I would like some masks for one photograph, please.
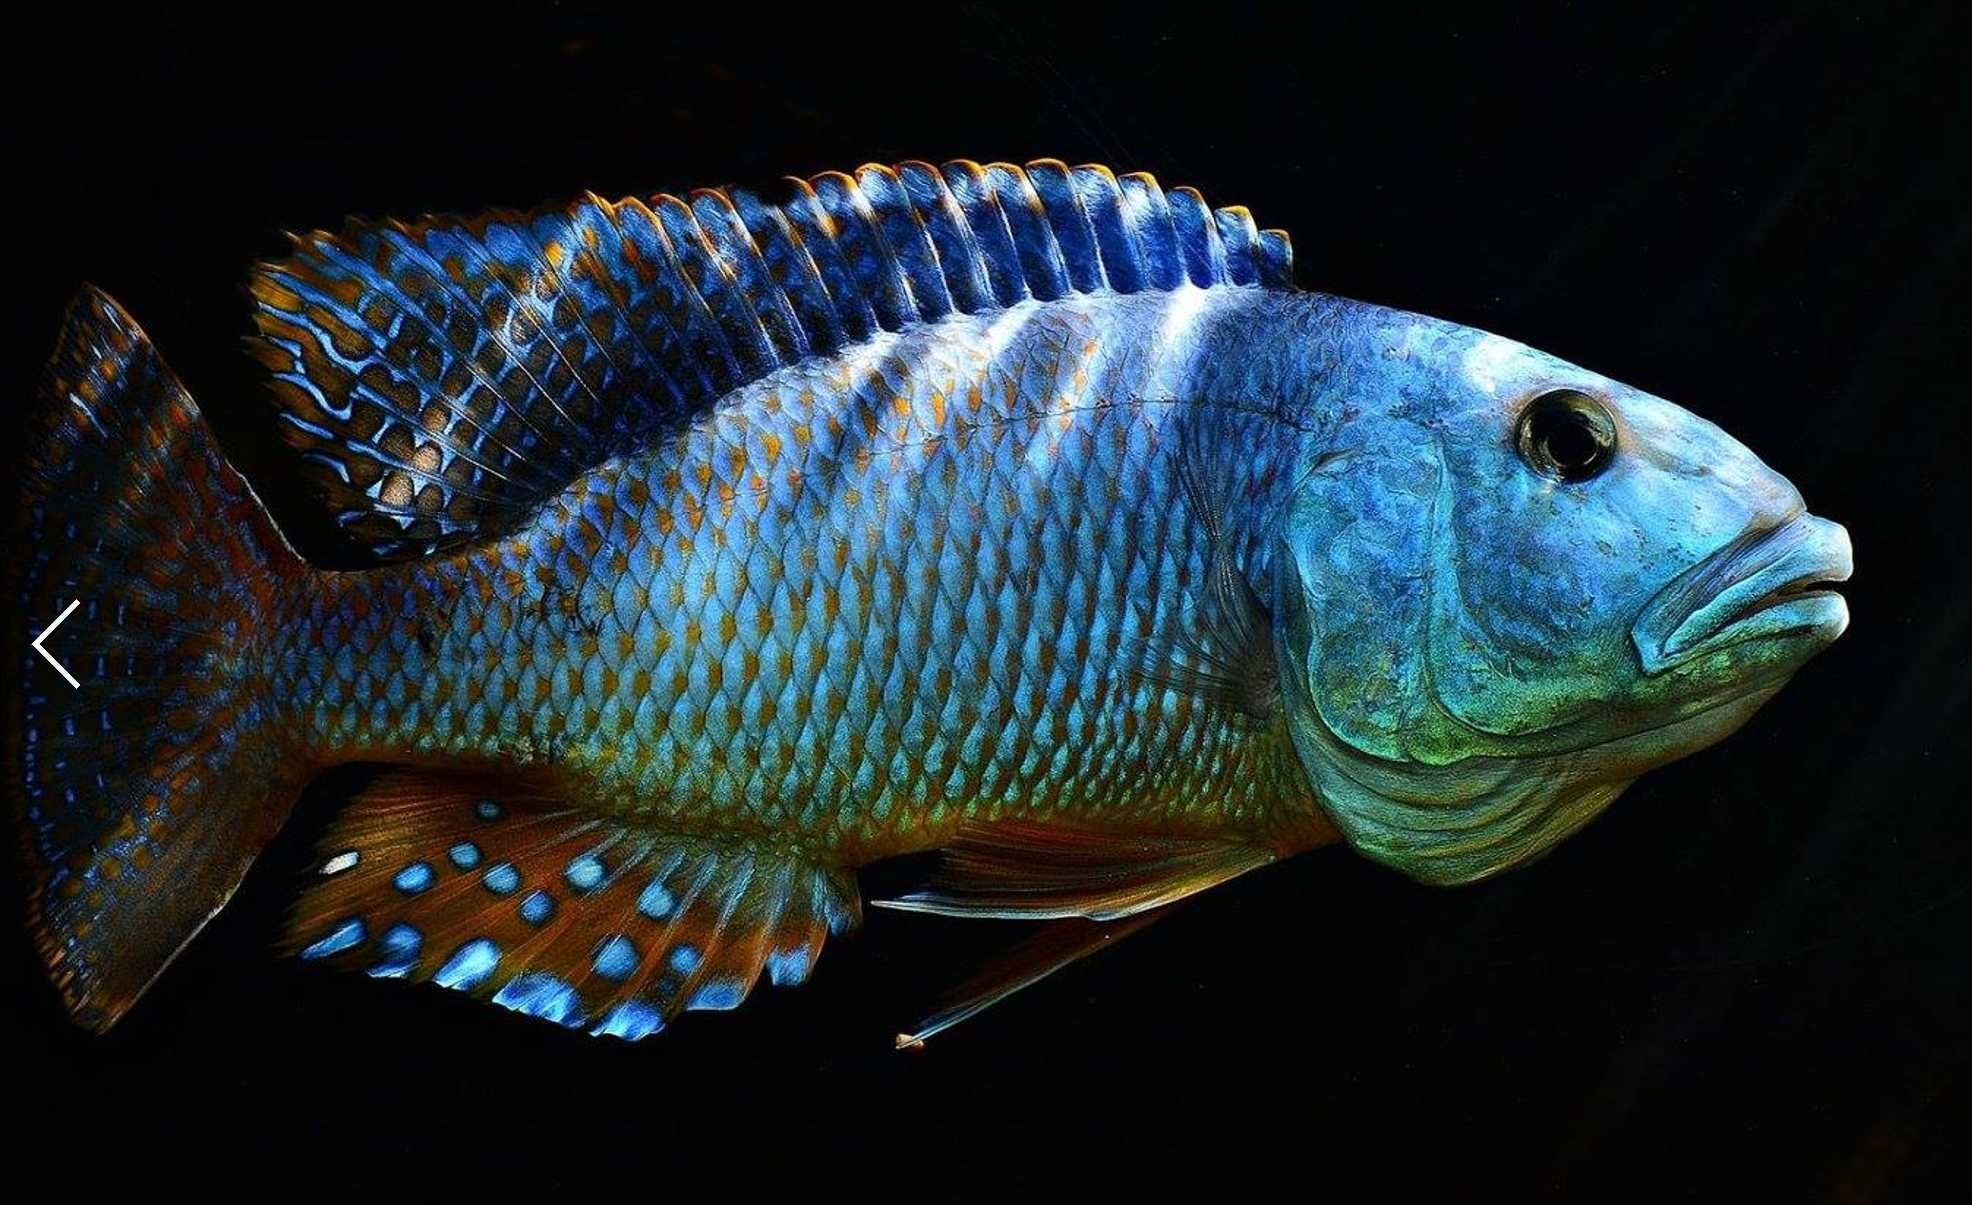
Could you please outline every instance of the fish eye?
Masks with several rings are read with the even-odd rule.
[[[1583,482],[1601,473],[1613,458],[1616,442],[1615,425],[1605,406],[1592,396],[1573,389],[1556,389],[1535,397],[1522,411],[1518,424],[1516,442],[1519,455],[1536,473],[1566,483]]]

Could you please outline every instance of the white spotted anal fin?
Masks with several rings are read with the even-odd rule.
[[[1095,920],[1120,919],[1170,904],[1275,860],[1276,852],[1257,845],[1216,839],[1123,834],[1024,821],[969,823],[946,848],[926,890],[872,902],[873,906],[951,916],[1011,919],[1085,918]]]
[[[1259,230],[1244,207],[1210,208],[1193,189],[1164,190],[1150,175],[1041,159],[1025,166],[957,161],[938,166],[916,161],[788,180],[768,198],[739,188],[607,201],[595,196],[531,211],[347,224],[340,232],[301,235],[288,259],[257,265],[251,282],[258,332],[250,346],[270,373],[282,431],[352,541],[375,560],[406,559],[508,531],[581,472],[685,426],[729,392],[806,357],[833,354],[887,330],[1076,294],[1244,286],[1292,289],[1291,252],[1284,232]]]
[[[853,874],[743,843],[666,833],[599,817],[513,781],[406,770],[387,772],[348,805],[323,841],[317,876],[298,901],[286,942],[297,955],[382,977],[434,982],[564,1026],[632,1040],[657,1031],[681,1011],[736,1008],[763,974],[777,985],[804,981],[826,936],[851,931],[860,922],[860,902]]]

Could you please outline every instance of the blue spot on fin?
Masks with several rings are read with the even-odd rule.
[[[550,974],[538,972],[530,972],[514,977],[493,996],[494,1003],[528,1015],[569,1027],[580,1027],[584,1022],[581,997],[570,984]]]
[[[802,981],[827,935],[851,930],[861,917],[854,876],[740,841],[684,836],[601,820],[577,805],[498,792],[476,777],[407,768],[383,774],[343,810],[325,837],[325,848],[362,855],[334,876],[316,876],[302,897],[290,938],[295,950],[380,977],[434,982],[526,1015],[592,1034],[632,1039],[656,1033],[680,1011],[735,1009],[761,979],[788,985]]]
[[[460,946],[432,977],[434,982],[443,987],[471,990],[486,982],[493,974],[499,963],[502,951],[495,943],[485,938],[475,938]]]
[[[360,918],[350,918],[339,923],[318,939],[301,950],[300,957],[311,960],[329,957],[360,945],[366,938],[366,926]]]
[[[377,945],[382,958],[367,971],[371,976],[381,978],[406,978],[415,969],[423,946],[423,934],[413,926],[400,921],[379,936]]]

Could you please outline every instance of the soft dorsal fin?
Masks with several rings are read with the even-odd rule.
[[[926,321],[1104,290],[1122,293],[1226,285],[1291,288],[1291,252],[1284,232],[1259,230],[1244,207],[1210,209],[1193,189],[1163,190],[1151,176],[1042,160],[1027,165],[911,162],[789,180],[778,203],[737,188],[609,202],[595,196],[537,211],[352,224],[298,238],[294,256],[255,268],[256,355],[272,371],[282,429],[330,500],[341,526],[378,560],[416,556],[508,529],[578,473],[688,421],[726,393],[786,365]]]

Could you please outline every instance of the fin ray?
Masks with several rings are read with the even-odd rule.
[[[1143,911],[1117,920],[1102,921],[1068,918],[1049,921],[1036,933],[1000,956],[970,979],[950,990],[938,1006],[909,1032],[896,1035],[896,1049],[921,1049],[930,1038],[957,1026],[1062,969],[1141,930],[1172,913],[1176,904]]]
[[[1259,846],[1218,839],[1122,834],[1027,821],[969,822],[943,851],[943,857],[928,888],[894,898],[870,901],[875,906],[943,915],[1007,919],[1046,919],[1076,917],[1098,920],[1117,919],[1167,905],[1275,860],[1275,852]]]
[[[28,930],[47,973],[77,1023],[100,1031],[113,1025],[228,899],[299,793],[310,767],[280,731],[258,664],[278,599],[305,579],[308,569],[281,537],[243,479],[225,460],[194,402],[129,315],[105,294],[86,286],[71,303],[42,381],[15,531],[19,553],[9,587],[21,608],[7,644],[17,689],[7,693],[8,785],[29,885]],[[61,615],[69,615],[40,645],[75,676],[60,681],[26,640]]]
[[[655,1032],[684,1010],[734,1008],[764,973],[774,983],[800,981],[825,935],[853,930],[861,914],[853,876],[790,851],[748,842],[672,833],[591,816],[536,785],[418,770],[388,771],[351,803],[323,841],[319,877],[297,904],[286,945],[300,956],[392,978],[435,982],[534,1016],[625,1038]]]
[[[1145,680],[1264,721],[1271,718],[1279,705],[1271,616],[1238,567],[1226,515],[1230,507],[1224,474],[1210,453],[1206,428],[1211,412],[1191,412],[1184,418],[1176,450],[1176,470],[1185,504],[1206,535],[1207,559],[1205,588],[1185,609],[1186,622],[1172,647],[1147,648],[1139,671]]]
[[[363,223],[298,238],[293,256],[255,269],[256,355],[274,375],[281,431],[359,549],[375,560],[407,559],[509,530],[580,472],[688,425],[727,392],[808,356],[834,353],[877,332],[1069,293],[1241,285],[1292,288],[1287,242],[1236,207],[1212,211],[1188,189],[1165,194],[1151,177],[1041,159],[1029,165],[910,162],[792,181],[786,201],[772,205],[743,190],[706,190],[610,203],[594,196],[532,211]]]

